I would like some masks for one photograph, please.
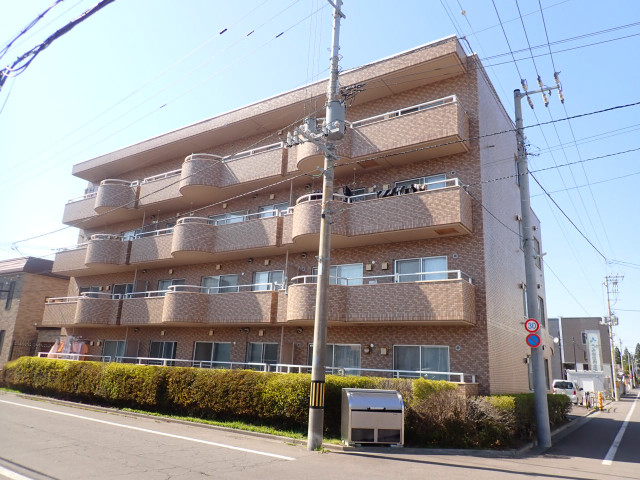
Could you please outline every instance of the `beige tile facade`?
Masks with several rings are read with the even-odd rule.
[[[456,99],[431,108],[375,121],[349,129],[338,151],[342,156],[335,174],[337,191],[344,185],[369,192],[392,189],[395,182],[445,174],[452,182],[445,188],[353,202],[332,201],[332,265],[363,264],[361,285],[330,285],[329,343],[360,345],[360,368],[394,368],[394,347],[416,345],[448,347],[451,371],[476,375],[479,393],[523,391],[528,389],[522,306],[523,258],[516,235],[499,222],[518,232],[519,198],[515,180],[490,181],[514,174],[515,134],[488,135],[513,126],[474,57],[467,57],[455,38],[450,38],[343,74],[341,85],[366,81],[366,89],[346,111],[349,123],[445,98]],[[96,314],[102,319],[91,324],[77,322],[78,308],[66,314],[74,323],[56,323],[92,342],[91,353],[100,356],[105,339],[134,341],[139,356],[147,356],[151,341],[177,341],[176,359],[192,359],[195,342],[231,342],[231,361],[245,361],[249,342],[279,344],[279,362],[307,364],[312,332],[316,284],[292,282],[293,278],[312,274],[316,261],[320,210],[318,200],[295,202],[322,187],[316,168],[322,153],[309,142],[290,148],[278,148],[226,161],[191,154],[195,145],[201,145],[200,152],[220,157],[279,142],[292,122],[322,96],[324,83],[296,90],[75,166],[74,173],[95,183],[110,177],[130,181],[179,169],[180,173],[140,185],[136,207],[123,214],[98,215],[96,198],[68,204],[64,217],[94,215],[82,230],[84,238],[97,233],[116,234],[138,228],[165,228],[193,212],[194,219],[182,221],[161,235],[145,235],[120,250],[96,243],[102,251],[62,251],[56,259],[56,270],[75,272],[68,294],[74,297],[80,287],[98,286],[106,293],[116,284],[133,283],[137,292],[157,290],[160,281],[170,280],[198,287],[206,276],[236,275],[238,285],[252,285],[257,272],[282,271],[289,285],[287,291],[253,291],[248,287],[232,293],[206,294],[194,287],[157,296],[116,299],[117,309]],[[396,260],[446,256],[447,279],[395,283]],[[205,218],[226,213],[253,214],[262,208],[287,201],[292,209],[288,214],[270,218],[254,218],[227,225],[210,225]],[[106,271],[104,265],[127,254],[122,271]],[[538,294],[544,299],[544,280],[541,270]],[[105,204],[127,200],[124,192]],[[82,301],[99,309],[95,298]],[[483,206],[501,219],[498,223]]]

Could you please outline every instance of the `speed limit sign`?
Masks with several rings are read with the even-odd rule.
[[[534,333],[538,331],[540,326],[538,321],[535,319],[531,318],[525,321],[525,328],[527,332],[532,333]]]

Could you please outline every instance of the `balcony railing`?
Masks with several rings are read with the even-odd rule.
[[[443,98],[393,111],[388,112],[356,121],[350,124],[351,128],[356,128],[380,121],[398,117],[408,115],[432,108],[438,107],[449,103],[453,103],[457,102],[457,95],[452,95]]]
[[[166,235],[172,234],[174,229],[173,227],[169,227],[171,228],[167,228],[155,230],[147,232],[143,232],[135,234],[134,238],[136,239],[141,238],[157,236]]]
[[[243,292],[275,291],[283,289],[283,285],[275,282],[270,282],[268,283],[260,283],[240,285],[209,287],[194,285],[173,285],[168,287],[169,291],[174,292],[186,292],[210,294],[232,293]]]
[[[95,192],[90,192],[78,197],[73,198],[68,200],[67,204],[73,203],[92,198],[95,198],[97,195],[97,191],[93,191]]]
[[[309,373],[312,367],[308,365],[271,363],[194,360],[151,357],[107,356],[80,354],[39,352],[37,357],[46,358],[57,358],[76,361],[89,360],[106,362],[129,363],[143,365],[183,366],[202,368],[237,369],[252,370],[285,374],[290,373]],[[361,375],[392,378],[444,378],[453,383],[477,383],[475,374],[456,372],[449,372],[417,370],[379,369],[352,367],[332,367],[326,366],[325,370],[327,374],[342,375]]]
[[[84,242],[82,243],[76,244],[71,246],[61,247],[54,250],[57,252],[62,252],[76,250],[84,248],[88,246],[89,242]]]
[[[173,177],[178,176],[180,175],[182,170],[180,169],[170,171],[166,172],[152,176],[144,178],[141,182],[141,184],[144,184]]]
[[[330,284],[347,286],[358,285],[366,285],[396,283],[425,282],[431,282],[447,280],[464,280],[473,285],[471,277],[460,270],[447,270],[445,271],[419,272],[402,274],[398,273],[388,275],[384,275],[361,277],[349,277],[329,276]],[[313,284],[317,283],[318,275],[302,275],[291,278],[291,285],[302,284]]]
[[[362,201],[400,195],[404,195],[426,191],[438,190],[448,188],[459,187],[460,183],[458,178],[449,178],[451,179],[439,180],[421,184],[417,183],[410,187],[401,186],[388,189],[348,196],[342,194],[334,193],[332,199],[338,201],[342,201],[348,203],[354,203]],[[296,200],[296,205],[312,201],[317,201],[322,199],[322,193],[315,193],[307,194],[300,197]]]
[[[283,148],[283,143],[281,142],[268,145],[249,150],[243,151],[236,154],[223,157],[222,161],[227,162],[255,155],[266,152]]]
[[[280,210],[269,210],[265,211],[248,214],[238,215],[221,219],[215,219],[207,217],[183,217],[177,220],[176,225],[193,224],[204,224],[217,226],[238,223],[242,223],[251,220],[276,217],[278,216],[282,216],[288,213],[288,210],[278,211]]]
[[[75,303],[80,299],[85,298],[89,298],[110,299],[117,300],[122,298],[122,294],[117,294],[102,292],[81,292],[78,296],[60,297],[51,297],[45,299],[45,304]]]
[[[105,179],[100,182],[100,186],[113,185],[120,185],[130,187],[138,186],[140,182],[137,180],[131,181],[116,179]]]

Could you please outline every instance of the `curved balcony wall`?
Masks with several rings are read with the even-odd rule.
[[[95,200],[95,211],[100,214],[108,212],[115,208],[135,209],[137,206],[137,199],[138,189],[137,184],[133,187],[130,182],[118,180],[105,180],[99,185],[97,196]]]
[[[120,322],[121,325],[156,325],[162,323],[163,306],[165,298],[161,296],[155,297],[125,298],[122,302],[122,308]]]
[[[476,324],[475,301],[475,287],[466,280],[446,280],[440,281],[405,283],[372,284],[348,286],[329,285],[329,321],[336,322],[410,324],[418,322],[428,325],[446,325],[463,326]],[[314,321],[316,288],[316,284],[298,284],[289,286],[286,318],[288,322],[307,322]]]
[[[336,201],[331,201],[332,219],[332,246],[337,248],[394,241],[402,241],[443,236],[468,234],[472,231],[471,198],[461,187],[450,187],[421,192],[366,200],[351,203]],[[296,205],[292,216],[291,241],[297,245],[316,242],[320,229],[320,219],[318,213],[320,202],[315,200]]]
[[[199,257],[203,254],[216,254],[228,252],[240,252],[244,250],[276,247],[280,245],[282,218],[277,217],[251,219],[243,222],[224,225],[211,225],[207,223],[207,219],[185,218],[183,223],[179,222],[174,228],[173,240],[170,253],[176,258],[185,258],[191,256]]]
[[[210,323],[209,314],[210,295],[198,292],[168,292],[165,297],[162,313],[162,323],[178,323],[195,324]]]
[[[52,268],[52,273],[54,273],[71,276],[76,276],[77,274],[87,270],[85,263],[86,256],[88,248],[87,244],[74,248],[58,251],[55,256],[54,262]]]
[[[222,158],[215,155],[195,154],[186,158],[183,164],[179,189],[180,193],[187,198],[194,201],[201,200],[203,195],[210,195],[212,191],[245,183],[282,175],[286,173],[287,165],[287,152],[279,145],[274,148],[263,150],[259,148],[253,151],[239,153],[236,157]]]
[[[45,305],[43,320],[43,326],[57,326],[61,327],[78,326],[93,326],[118,325],[118,316],[120,303],[120,299],[82,297],[78,297],[71,301],[67,301],[47,303]]]
[[[308,171],[324,166],[324,151],[311,141],[308,141],[297,145],[290,150],[288,163],[289,165],[289,170],[298,169],[296,170]],[[344,137],[337,145],[337,154],[343,161],[351,158],[351,145],[353,132],[351,128],[346,128]]]
[[[276,322],[278,301],[278,292],[270,291],[258,291],[236,292],[212,294],[179,291],[166,293],[162,319],[162,323],[219,325],[268,324]]]
[[[120,266],[128,264],[128,255],[131,242],[122,240],[118,238],[92,238],[87,247],[86,251],[85,264],[89,267],[100,265],[108,265]]]
[[[287,322],[306,321],[313,321],[315,317],[315,304],[317,284],[297,284],[289,286],[286,313]],[[328,290],[328,319],[332,322],[341,321],[345,314],[347,305],[346,301],[347,297],[345,292],[349,287],[341,285],[329,285]]]

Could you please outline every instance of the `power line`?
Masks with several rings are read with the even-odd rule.
[[[9,66],[0,71],[0,91],[9,76],[15,77],[22,74],[39,54],[49,46],[57,39],[61,37],[78,25],[103,8],[116,0],[102,0],[92,8],[86,11],[77,18],[51,35],[40,44],[30,50],[19,57]]]
[[[506,41],[509,49],[509,53],[510,53],[514,64],[519,76],[522,81],[524,78],[521,74],[516,60],[514,54],[514,53],[511,47],[502,21],[495,3],[495,0],[492,0],[492,2],[495,12],[497,16]]]
[[[573,187],[569,187],[568,189],[560,189],[548,192],[552,194],[555,193],[560,193],[568,190],[587,187],[587,186],[594,185],[611,182],[612,181],[619,180],[627,178],[634,176],[640,175],[640,172],[634,172],[629,174],[628,174],[598,181],[592,182],[589,184],[585,184]],[[543,193],[539,193],[531,196],[534,197],[544,195]]]
[[[245,55],[236,59],[204,79],[194,86],[187,89],[168,100],[163,104],[115,131],[84,149],[74,154],[76,156],[88,151],[96,146],[157,112],[170,104],[192,92],[216,76],[222,73],[237,63],[252,55],[294,28],[312,15],[317,13],[327,7],[327,3],[311,14],[298,21]],[[62,162],[58,162],[45,169],[40,169],[37,175],[42,175]],[[36,175],[31,174],[25,179],[11,185],[13,187],[24,183]],[[134,109],[131,109],[118,117],[113,121],[118,120]],[[140,106],[152,98],[153,96],[138,105]],[[301,0],[295,0],[288,8]],[[233,44],[232,46],[238,43],[244,39],[244,37]],[[100,129],[93,132],[100,133]],[[65,152],[64,150],[55,156]],[[81,141],[87,138],[86,135]],[[63,161],[67,161],[66,157]]]
[[[52,9],[64,0],[57,0],[33,20],[11,40],[0,50],[0,59],[3,57],[15,42],[17,40],[26,33],[34,26]]]
[[[555,200],[547,191],[537,179],[534,174],[529,171],[530,175],[547,196],[567,219],[578,232],[605,261],[605,262],[609,262],[607,258],[589,239],[578,227],[564,211],[558,204]]]

